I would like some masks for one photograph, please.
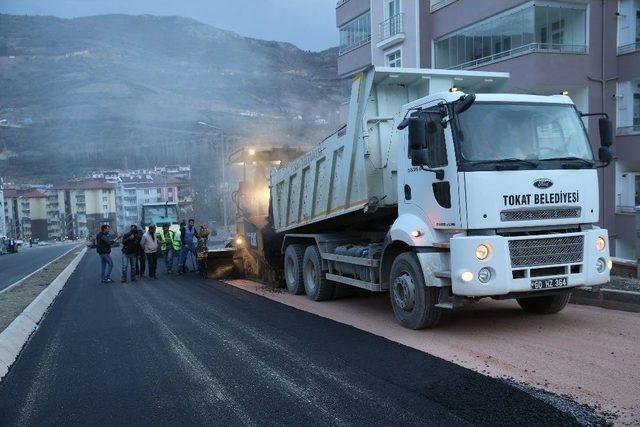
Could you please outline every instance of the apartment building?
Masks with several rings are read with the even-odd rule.
[[[8,188],[3,190],[4,202],[4,210],[5,222],[8,236],[14,238],[27,240],[33,239],[48,240],[46,208],[46,195],[44,191],[40,189],[30,188]]]
[[[116,186],[104,179],[96,179],[91,178],[82,180],[70,181],[64,185],[49,189],[46,193],[47,207],[47,219],[49,226],[49,239],[63,239],[61,238],[78,239],[86,238],[94,234],[104,224],[109,224],[115,230],[117,225],[116,210]]]
[[[616,124],[615,161],[609,168],[599,170],[601,190],[601,225],[609,229],[614,255],[625,258],[636,258],[636,232],[634,211],[640,204],[640,74],[640,0],[564,0],[558,1],[512,0],[488,1],[466,0],[343,0],[336,5],[336,19],[340,34],[339,75],[346,79],[371,65],[394,66],[392,51],[402,48],[399,66],[444,69],[509,72],[511,76],[501,91],[547,95],[567,92],[581,111],[593,113],[606,112]],[[599,141],[597,117],[584,120],[596,154]],[[395,10],[403,12],[401,32],[387,20]],[[475,90],[461,81],[455,85],[466,91]],[[404,33],[404,38],[391,33]]]

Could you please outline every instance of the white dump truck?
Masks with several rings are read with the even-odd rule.
[[[599,203],[597,169],[611,162],[611,124],[606,117],[600,118],[601,147],[596,162],[581,114],[567,95],[539,96],[496,93],[466,94],[451,87],[460,81],[470,88],[488,87],[509,76],[500,73],[382,68],[372,68],[354,78],[347,124],[301,157],[270,172],[272,240],[277,235],[281,246],[283,275],[288,291],[317,301],[331,299],[338,284],[359,287],[374,292],[389,292],[395,316],[402,325],[415,329],[436,326],[443,310],[460,307],[465,301],[486,297],[515,298],[524,310],[536,313],[556,313],[566,306],[572,288],[607,283],[611,265],[607,230],[598,227]]]

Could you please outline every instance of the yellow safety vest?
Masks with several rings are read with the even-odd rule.
[[[173,249],[173,250],[177,251],[181,249],[181,244],[180,240],[175,239],[175,233],[171,230],[169,230],[168,242],[164,235],[164,230],[162,230],[156,234],[161,244],[161,251],[167,251],[167,243],[170,243]]]

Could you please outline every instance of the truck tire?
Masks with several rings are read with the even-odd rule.
[[[304,250],[304,246],[297,244],[292,244],[286,247],[284,258],[284,275],[287,289],[289,293],[299,295],[304,294],[305,290],[303,282],[302,271],[302,263]]]
[[[559,294],[536,297],[522,298],[517,298],[518,303],[524,311],[537,314],[552,314],[560,312],[567,304],[571,296],[571,292],[564,292]]]
[[[419,262],[415,254],[408,251],[397,256],[392,265],[389,280],[391,301],[395,316],[401,325],[411,329],[421,329],[433,327],[440,321],[441,309],[435,306],[438,302],[439,288],[428,286],[425,282]]]
[[[333,296],[335,285],[332,281],[327,281],[325,271],[322,270],[322,263],[319,250],[315,244],[306,248],[304,254],[302,266],[304,286],[307,295],[311,300],[318,301],[330,300]]]

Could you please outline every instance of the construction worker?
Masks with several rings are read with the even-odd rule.
[[[188,224],[181,228],[181,233],[180,238],[182,247],[181,247],[178,271],[179,275],[186,271],[186,264],[187,258],[190,253],[193,254],[193,258],[197,260],[197,256],[196,245],[194,241],[194,237],[196,240],[199,236],[196,228],[194,219],[189,219]]]
[[[179,254],[181,247],[181,243],[179,239],[176,239],[174,231],[170,230],[169,224],[163,224],[162,229],[157,235],[161,250],[164,256],[164,260],[167,273],[171,274],[173,270],[173,259],[175,254]]]

